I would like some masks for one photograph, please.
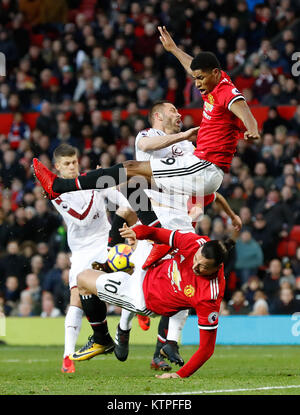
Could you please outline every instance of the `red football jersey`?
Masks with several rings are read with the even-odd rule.
[[[230,107],[234,101],[241,99],[245,99],[241,93],[236,89],[229,76],[223,71],[221,71],[221,79],[211,93],[202,95],[204,103],[202,118],[197,138],[197,145],[194,154],[201,159],[207,160],[217,165],[225,172],[229,171],[231,162],[236,149],[237,143],[241,130],[239,126],[241,121],[230,111]]]
[[[211,239],[206,236],[200,236],[193,233],[182,233],[178,231],[173,231],[148,227],[143,225],[139,225],[134,228],[138,239],[151,239],[158,243],[167,243],[174,248],[178,250],[172,259],[164,260],[150,267],[146,274],[143,285],[146,307],[155,313],[160,315],[171,316],[184,309],[194,308],[198,317],[199,328],[206,329],[218,328],[218,314],[221,302],[224,296],[225,284],[224,270],[223,265],[218,272],[210,277],[196,275],[192,270],[193,260],[195,254],[202,245]]]

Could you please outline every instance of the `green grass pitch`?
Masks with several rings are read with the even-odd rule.
[[[152,319],[150,331],[144,332],[140,329],[136,319],[134,319],[129,356],[127,362],[119,362],[114,355],[98,356],[89,361],[76,363],[76,374],[62,374],[60,370],[62,359],[64,336],[64,319],[16,318],[7,318],[6,323],[6,336],[0,338],[7,344],[0,345],[0,395],[145,395],[164,394],[168,396],[177,395],[300,395],[300,352],[298,346],[217,346],[213,357],[189,379],[160,380],[154,377],[158,372],[150,370],[150,363],[153,353],[159,319]],[[90,332],[88,322],[84,321],[78,341],[78,348],[85,343]],[[181,353],[186,362],[198,346],[181,346]],[[118,319],[111,316],[108,320],[110,330],[113,338]]]

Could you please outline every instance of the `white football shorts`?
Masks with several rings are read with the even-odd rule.
[[[70,259],[71,263],[71,267],[69,273],[69,285],[70,289],[77,286],[77,277],[79,273],[87,269],[91,269],[91,264],[96,261],[103,263],[107,260],[107,253],[108,255],[107,246],[107,238],[103,242],[96,246],[92,246],[89,250],[85,250],[77,251],[73,252]]]
[[[167,192],[170,193],[184,194],[192,196],[197,195],[199,196],[211,194],[217,191],[221,184],[223,179],[224,173],[218,166],[208,161],[199,159],[199,158],[192,154],[186,154],[186,155],[161,159],[152,159],[150,160],[153,177],[157,186]]]
[[[135,313],[151,316],[156,315],[151,311],[146,308],[145,300],[143,290],[143,282],[147,271],[142,270],[142,266],[147,258],[152,248],[152,244],[146,240],[142,240],[137,242],[137,247],[129,260],[135,264],[135,268],[132,275],[122,271],[100,275],[96,282],[96,286],[99,298],[104,302],[118,306]]]

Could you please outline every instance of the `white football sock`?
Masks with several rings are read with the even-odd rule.
[[[167,340],[174,341],[178,342],[179,341],[182,330],[187,318],[188,314],[188,310],[183,310],[169,318],[169,323],[168,327]]]
[[[132,320],[135,315],[136,314],[125,309],[122,309],[121,316],[120,320],[119,325],[121,329],[126,331],[131,329],[132,324]]]
[[[75,348],[77,339],[80,331],[82,322],[83,310],[76,306],[69,306],[65,319],[65,336],[64,357],[65,357],[75,352]]]

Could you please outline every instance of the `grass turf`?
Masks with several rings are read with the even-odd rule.
[[[118,362],[114,355],[98,356],[89,361],[76,363],[76,374],[64,374],[60,372],[63,348],[63,319],[51,319],[47,320],[37,319],[7,319],[7,336],[0,338],[8,344],[0,346],[0,395],[137,395],[170,394],[203,395],[300,395],[299,346],[217,346],[212,358],[190,378],[165,380],[154,378],[157,372],[150,370],[150,363],[153,353],[158,319],[152,320],[151,329],[147,332],[142,332],[135,321],[133,327],[130,353],[127,362]],[[186,362],[196,350],[197,346],[181,346],[181,353]],[[89,327],[84,322],[78,345],[84,344],[89,333]],[[109,318],[109,326],[112,334],[115,330],[117,319]]]

